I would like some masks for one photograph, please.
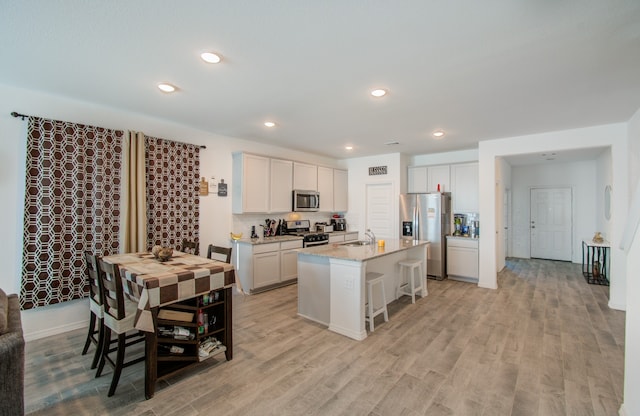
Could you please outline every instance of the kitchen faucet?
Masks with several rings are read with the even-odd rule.
[[[368,228],[365,234],[365,237],[369,245],[370,244],[375,244],[376,242],[376,238],[374,233],[369,229]]]

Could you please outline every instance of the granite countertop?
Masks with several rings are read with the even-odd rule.
[[[323,245],[301,249],[297,249],[299,254],[356,261],[364,261],[420,246],[430,244],[430,242],[425,240],[413,241],[415,240],[401,240],[396,239],[392,240],[385,240],[385,246],[380,248],[377,244],[373,245],[352,246],[348,243],[344,243]]]
[[[299,236],[291,235],[285,235],[281,236],[277,236],[259,238],[254,241],[249,238],[243,238],[236,241],[239,243],[255,245],[273,243],[287,241],[291,241],[298,240],[302,241],[303,237]]]

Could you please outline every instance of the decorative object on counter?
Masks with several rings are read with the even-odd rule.
[[[250,237],[252,241],[256,241],[259,238],[255,230],[255,226],[252,226],[251,229],[251,235]]]
[[[604,242],[604,238],[602,237],[601,232],[595,232],[595,234],[592,240],[595,243],[600,244]]]
[[[384,247],[385,245],[385,241],[381,239],[382,240],[378,240],[378,246],[380,247]]]
[[[230,234],[231,238],[232,239],[236,241],[242,238],[243,233],[235,233],[231,232]]]
[[[173,248],[167,247],[163,247],[159,245],[157,245],[153,247],[151,252],[154,257],[162,262],[164,262],[168,260],[172,257],[173,253]]]
[[[173,252],[173,248],[168,247],[164,247],[158,252],[157,257],[160,262],[165,262],[172,258]]]

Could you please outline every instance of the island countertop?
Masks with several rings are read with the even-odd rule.
[[[300,254],[346,260],[357,261],[362,262],[412,248],[429,244],[428,240],[408,240],[393,239],[385,241],[384,247],[380,247],[377,243],[373,245],[353,246],[348,243],[343,243],[323,245],[301,249],[297,250]]]

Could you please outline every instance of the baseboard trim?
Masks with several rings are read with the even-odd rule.
[[[624,403],[622,403],[619,410],[619,416],[627,416],[627,413],[624,406]]]
[[[48,328],[48,329],[35,332],[29,333],[24,334],[25,341],[31,341],[56,335],[82,328],[88,328],[88,320],[84,320],[55,327]]]
[[[609,308],[621,311],[626,311],[626,304],[618,304],[610,302],[608,304]]]

